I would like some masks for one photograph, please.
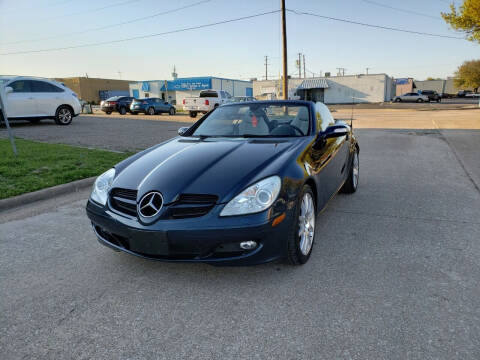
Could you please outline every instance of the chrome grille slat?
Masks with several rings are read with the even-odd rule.
[[[135,217],[137,216],[136,199],[137,195],[137,191],[129,189],[113,188],[110,193],[110,203],[112,208],[118,212],[124,214]]]

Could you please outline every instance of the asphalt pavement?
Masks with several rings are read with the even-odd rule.
[[[480,359],[480,232],[479,149],[480,131],[396,130],[357,130],[360,146],[360,182],[358,191],[352,195],[337,195],[317,218],[316,241],[310,261],[300,268],[277,263],[251,267],[216,267],[200,264],[174,264],[148,261],[112,251],[97,243],[84,210],[89,191],[62,197],[21,209],[0,217],[0,351],[2,359],[386,359]],[[112,127],[112,137],[99,136],[89,140],[87,132],[76,138],[65,133],[64,139],[80,145],[101,146],[117,150],[143,148],[169,136],[180,124],[167,124],[160,130],[154,121],[148,132],[128,125],[122,129]],[[46,141],[49,135],[46,129],[40,137]],[[77,129],[73,125],[64,131]]]

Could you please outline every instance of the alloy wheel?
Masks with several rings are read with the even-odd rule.
[[[59,121],[64,124],[68,124],[71,120],[72,119],[72,115],[70,110],[66,108],[63,108],[59,110],[58,117]]]
[[[359,158],[358,153],[359,152],[355,151],[353,159],[353,185],[354,189],[356,189],[358,184],[359,176]]]
[[[310,253],[313,244],[315,228],[315,212],[313,200],[312,195],[308,192],[304,194],[301,204],[299,219],[299,230],[298,234],[300,239],[300,250],[303,255],[306,256]]]

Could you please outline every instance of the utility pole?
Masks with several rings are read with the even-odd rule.
[[[299,53],[298,54],[298,64],[299,78],[303,77],[302,76],[302,74],[301,55],[303,54]]]
[[[119,78],[121,81],[121,76],[122,72],[119,70],[118,69]]]
[[[304,78],[306,78],[306,73],[305,60],[305,56],[303,53],[303,68]]]
[[[336,68],[338,71],[338,75],[344,76],[345,74],[345,70],[347,69],[343,68],[339,67],[340,68]]]
[[[265,56],[265,80],[268,80],[268,56]]]
[[[370,74],[368,73],[370,72],[368,72],[370,68],[368,67],[366,67],[366,75]]]
[[[281,0],[281,9],[282,31],[282,38],[283,60],[283,97],[284,99],[288,99],[288,80],[287,47],[287,40],[286,23],[285,0]]]

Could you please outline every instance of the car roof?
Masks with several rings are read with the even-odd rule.
[[[313,101],[297,100],[262,100],[260,101],[249,101],[238,103],[228,103],[221,106],[243,106],[251,104],[256,106],[263,105],[287,105],[308,106],[315,103],[311,102]]]

